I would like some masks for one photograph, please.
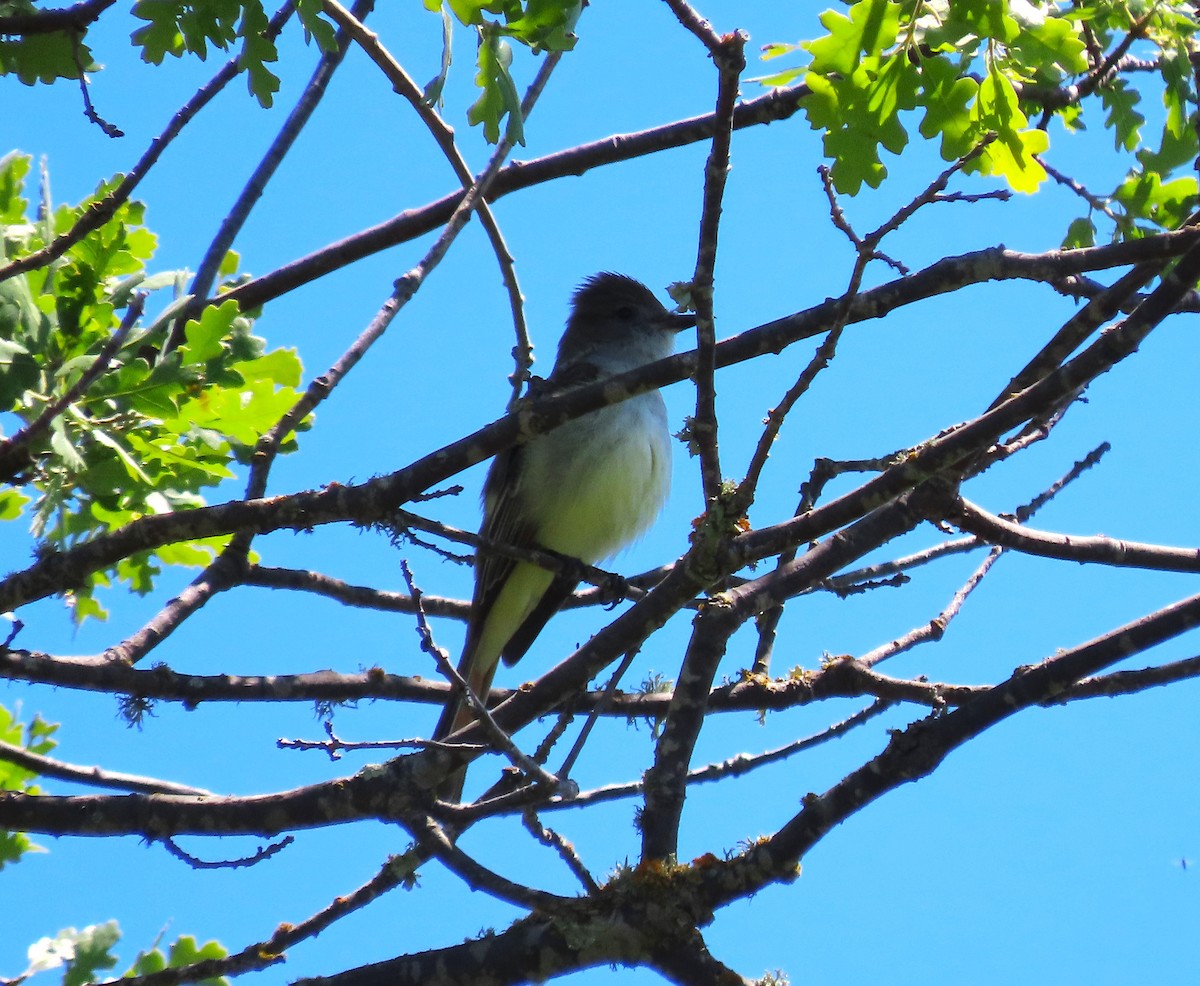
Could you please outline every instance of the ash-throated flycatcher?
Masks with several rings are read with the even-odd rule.
[[[503,544],[550,549],[591,565],[614,554],[645,532],[658,516],[668,494],[671,468],[671,441],[663,398],[654,390],[590,413],[496,456],[484,483],[482,535]],[[549,392],[561,391],[619,374],[672,355],[676,333],[695,324],[695,315],[669,312],[642,282],[615,273],[600,273],[586,280],[576,293],[547,388]],[[485,701],[500,659],[510,666],[523,656],[539,632],[573,591],[578,582],[535,566],[481,550],[476,553],[474,594],[459,671],[476,695]],[[460,695],[449,699],[433,735],[439,741],[473,721],[474,716]],[[461,796],[463,771],[443,790],[443,795]]]

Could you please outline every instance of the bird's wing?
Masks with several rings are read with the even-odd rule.
[[[546,624],[558,611],[574,591],[580,581],[559,575],[554,578],[534,609],[511,637],[502,652],[502,658],[506,666],[511,666],[521,659],[527,651]]]
[[[491,541],[518,547],[535,547],[536,528],[528,509],[523,509],[521,501],[521,485],[518,479],[524,448],[518,445],[497,456],[489,470],[484,486],[484,520],[480,534]],[[474,592],[464,651],[464,660],[472,656],[484,627],[498,596],[517,564],[514,560],[491,551],[479,550],[476,555]]]

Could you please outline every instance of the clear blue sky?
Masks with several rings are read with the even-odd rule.
[[[890,794],[834,832],[805,860],[802,879],[720,913],[708,935],[713,952],[747,976],[782,967],[796,983],[1194,983],[1200,874],[1178,862],[1200,856],[1198,683],[1138,695],[1022,714],[951,757],[932,777]],[[814,457],[857,458],[886,454],[977,414],[1074,308],[1046,287],[981,286],[848,331],[835,364],[800,405],[776,446],[752,522],[761,527],[790,515]],[[250,870],[198,872],[137,840],[37,839],[51,850],[0,873],[2,899],[26,904],[0,921],[0,976],[20,973],[27,944],[64,926],[120,920],[126,960],[160,933],[218,939],[234,951],[358,886],[408,840],[400,830],[368,824],[302,834],[287,852]],[[375,350],[319,412],[316,426],[273,473],[273,494],[386,473],[500,415],[512,341],[501,277],[475,224]],[[1156,332],[1131,364],[1099,381],[1053,437],[966,490],[994,512],[1028,500],[1104,439],[1114,444],[1108,459],[1038,516],[1040,527],[1186,545],[1200,543],[1194,504],[1195,321],[1187,316]],[[693,271],[705,146],[696,146],[521,192],[495,206],[522,279],[542,373],[548,368],[573,285],[598,269],[626,271],[659,289]],[[408,109],[360,53],[353,52],[238,243],[245,269],[257,274],[453,188],[453,177]],[[800,118],[736,134],[716,275],[720,337],[810,306],[844,290],[853,257],[831,224],[817,177],[821,143]],[[321,738],[311,706],[158,708],[141,731],[124,728],[111,698],[7,684],[0,701],[63,723],[57,756],[236,793],[269,791],[353,771],[371,756],[330,764],[319,754],[276,751],[277,736]],[[885,665],[890,674],[983,683],[1195,591],[1194,578],[1088,568],[1008,556],[1001,560],[940,644]],[[700,45],[680,31],[663,4],[595,3],[527,127],[517,159],[711,110],[716,76]],[[47,157],[56,201],[77,201],[107,175],[127,169],[216,62],[141,66],[125,40],[133,19],[116,12],[94,39],[96,109],[128,134],[114,142],[85,122],[71,84],[35,89],[0,80],[4,146]],[[184,671],[270,673],[379,665],[401,674],[433,674],[408,617],[347,610],[312,597],[253,589],[217,598],[152,656]],[[276,110],[264,113],[236,82],[179,139],[138,193],[161,243],[156,268],[195,267],[226,209],[286,112],[316,59],[289,30]],[[430,865],[418,894],[396,892],[291,953],[291,962],[252,979],[267,986],[456,941],[514,916]],[[789,818],[806,792],[823,790],[884,746],[887,732],[920,712],[904,708],[822,751],[689,797],[680,857],[733,848]],[[806,598],[789,607],[776,667],[817,667],[823,654],[860,654],[934,617],[982,556],[919,571],[905,589],[850,599]],[[298,347],[310,377],[324,369],[357,335],[428,242],[397,247],[273,302],[256,328],[273,345]],[[883,249],[915,269],[938,257],[997,244],[1034,252],[1056,246],[1079,200],[1052,189],[1032,199],[930,208]],[[400,554],[378,534],[326,528],[305,536],[273,535],[257,543],[264,563],[315,569],[353,582],[401,590]],[[718,382],[725,472],[739,478],[761,419],[812,355],[804,343],[777,357],[722,372]],[[148,600],[107,593],[112,619],[74,631],[58,601],[29,607],[18,645],[60,653],[94,653],[140,626],[191,574],[168,573]],[[703,733],[698,763],[768,748],[825,727],[858,706],[847,702],[773,715],[762,728],[749,718],[721,717]],[[632,802],[551,816],[600,877],[637,851]],[[613,564],[628,573],[677,556],[701,503],[696,463],[678,452],[671,502],[654,532]],[[385,5],[370,23],[420,82],[436,73],[441,22],[414,3]],[[814,34],[815,5],[705,3],[717,29],[745,28],[757,46]],[[502,821],[463,842],[501,872],[570,891],[555,861]],[[844,203],[859,230],[870,229],[944,167],[930,147],[913,147],[882,192]],[[338,712],[335,727],[347,739],[424,735],[437,710],[376,704]],[[1052,160],[1106,191],[1122,174],[1097,119],[1092,135],[1072,141],[1052,129]],[[584,760],[580,784],[635,777],[649,761],[649,733],[609,725],[602,748],[619,768]],[[545,669],[601,624],[601,612],[560,616],[505,685]],[[461,30],[445,111],[474,167],[490,152],[466,125],[471,41]],[[405,550],[420,583],[430,594],[470,596],[470,574],[417,549]],[[674,676],[690,626],[680,618],[643,653],[631,677]],[[465,495],[425,506],[436,518],[474,529],[482,468],[464,475]],[[204,858],[245,856],[259,840],[183,841]],[[4,569],[22,566],[28,542],[9,529],[0,534]],[[732,676],[752,661],[753,640],[741,634],[720,673]],[[665,393],[674,426],[690,411],[692,391],[680,384]],[[895,556],[933,542],[928,526],[893,546]],[[462,631],[449,621],[436,626],[441,644],[456,652]],[[1189,655],[1195,636],[1161,647],[1154,660]],[[532,78],[533,59],[517,55],[518,82]]]

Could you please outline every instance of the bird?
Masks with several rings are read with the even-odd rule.
[[[491,464],[482,491],[483,518],[480,534],[492,541],[518,547],[548,549],[592,565],[610,557],[645,533],[659,516],[670,487],[671,439],[663,397],[656,389],[594,411],[499,454]],[[575,292],[552,372],[538,394],[557,393],[617,375],[672,355],[677,332],[695,325],[695,315],[668,310],[644,284],[620,273],[602,272],[587,278]],[[578,579],[480,549],[474,563],[474,590],[458,672],[476,696],[485,701],[500,661],[511,667],[526,653],[541,630],[574,591]],[[439,742],[476,720],[475,714],[457,688],[445,705],[432,737]],[[460,801],[466,769],[452,773],[437,794],[444,800]]]

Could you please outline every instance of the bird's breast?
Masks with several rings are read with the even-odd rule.
[[[538,529],[537,540],[547,548],[593,563],[616,553],[646,531],[659,514],[669,490],[671,446],[665,407],[660,394],[652,392],[591,413],[529,443],[525,448],[522,495]]]

